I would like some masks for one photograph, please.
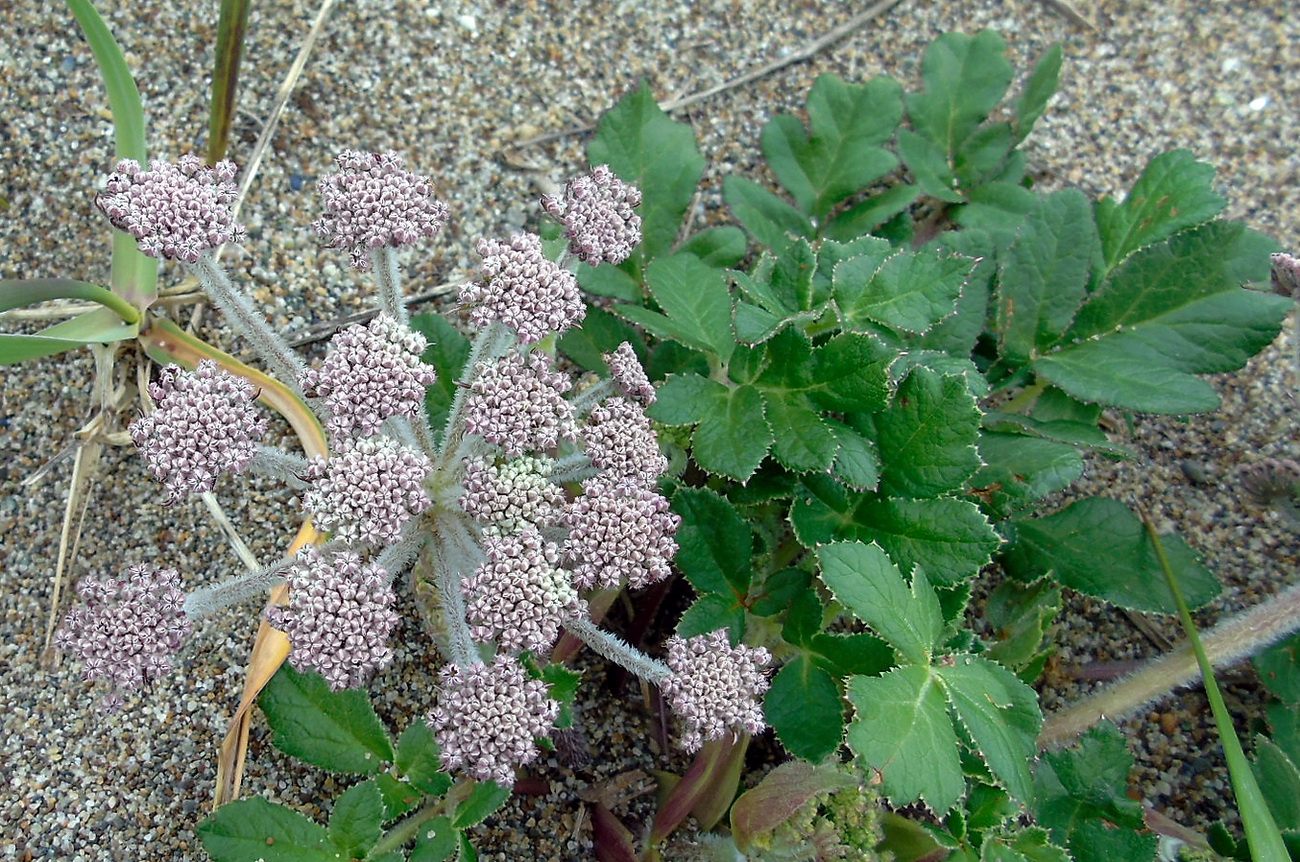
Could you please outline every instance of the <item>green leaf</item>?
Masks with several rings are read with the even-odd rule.
[[[199,824],[196,830],[206,852],[216,862],[246,862],[257,859],[267,862],[337,862],[338,857],[331,845],[325,828],[296,812],[258,797],[226,804]]]
[[[387,773],[380,773],[367,780],[374,780],[381,794],[384,805],[384,822],[390,822],[415,809],[423,798],[423,793],[408,782],[399,780]]]
[[[747,251],[747,239],[743,231],[733,226],[724,226],[708,228],[692,235],[682,243],[678,250],[682,252],[692,254],[708,265],[719,268],[731,268],[737,266],[743,259]]]
[[[108,308],[98,308],[42,330],[35,334],[0,334],[0,365],[6,365],[57,354],[89,344],[106,344],[132,339],[139,333],[139,324],[124,324],[119,316]]]
[[[992,633],[993,644],[984,655],[1017,672],[1028,666],[1047,650],[1055,649],[1052,645],[1044,646],[1047,631],[1062,608],[1062,594],[1060,588],[1046,578],[1029,585],[1009,580],[1002,581],[990,594],[985,604],[985,616]]]
[[[872,490],[878,487],[880,460],[873,441],[844,423],[832,420],[828,423],[835,434],[839,447],[831,471],[835,478],[858,491]]]
[[[437,380],[425,390],[425,402],[431,428],[436,439],[441,437],[457,390],[456,383],[461,379],[471,348],[470,341],[441,315],[431,313],[412,316],[411,327],[425,336],[428,344],[421,360],[437,369]]]
[[[814,652],[816,660],[837,678],[858,674],[875,676],[885,672],[898,664],[896,653],[884,640],[869,633],[846,634],[830,633],[816,633],[811,639],[809,646]]]
[[[921,334],[952,312],[974,262],[963,257],[929,251],[916,253],[899,252],[881,264],[872,256],[859,256],[842,261],[834,268],[833,293],[843,326],[849,330],[871,331],[871,324],[880,324],[909,333]]]
[[[1008,571],[1021,580],[1034,580],[1047,573],[1062,585],[1128,609],[1173,614],[1176,606],[1164,582],[1155,551],[1140,520],[1124,504],[1109,498],[1094,497],[1081,500],[1050,516],[1015,521],[1015,540],[1003,557]],[[1160,536],[1191,607],[1204,606],[1219,593],[1219,586],[1212,573],[1199,563],[1193,551],[1178,536]]]
[[[873,413],[883,409],[888,403],[890,392],[889,369],[898,356],[898,352],[872,337],[858,333],[841,333],[814,348],[809,361],[807,394],[815,404],[824,410],[839,412]]]
[[[969,481],[972,492],[980,498],[985,512],[995,521],[1004,519],[1051,493],[1065,489],[1083,474],[1084,459],[1073,445],[1011,433],[998,433],[986,431],[978,439],[979,454],[984,464]]]
[[[624,341],[636,348],[643,365],[645,358],[640,336],[633,328],[609,312],[597,306],[589,306],[581,326],[570,329],[561,336],[557,346],[560,351],[582,367],[605,376],[608,372],[603,354],[612,352]]]
[[[1252,659],[1260,679],[1267,690],[1288,705],[1300,704],[1300,635],[1293,635],[1258,654]]]
[[[980,862],[1073,862],[1072,856],[1064,849],[1049,843],[1049,834],[1046,830],[1034,827],[1028,827],[1009,835],[1003,834],[986,835],[980,849]]]
[[[461,843],[462,833],[453,826],[450,819],[444,816],[438,816],[423,824],[416,837],[416,841],[408,862],[444,862],[454,857]]]
[[[1000,353],[1015,364],[1023,364],[1033,356],[1057,343],[1069,327],[1085,297],[1092,263],[1100,248],[1089,202],[1080,191],[1069,189],[1038,198],[1036,206],[1026,217],[1012,245],[999,260],[998,288],[995,295],[994,328],[999,333]]]
[[[251,0],[222,0],[215,46],[215,61],[211,85],[207,153],[207,162],[211,165],[225,158],[228,148],[230,132],[236,108],[236,90],[243,51],[247,36],[247,29]]]
[[[725,385],[697,374],[671,374],[658,389],[656,402],[647,409],[647,414],[654,420],[669,426],[693,424],[703,419],[716,404],[728,397]]]
[[[802,210],[820,221],[824,219],[834,205],[877,180],[896,166],[897,158],[880,146],[890,139],[902,118],[901,87],[891,78],[880,76],[863,85],[852,85],[833,75],[820,75],[813,84],[807,102],[810,131],[795,116],[777,115],[764,128],[761,147],[772,171]]]
[[[59,299],[80,299],[96,303],[112,310],[122,323],[132,324],[141,321],[141,314],[137,309],[110,291],[98,285],[77,280],[57,278],[28,278],[24,279],[0,279],[0,312],[42,302]]]
[[[732,307],[730,294],[722,272],[705,264],[692,254],[675,254],[652,262],[646,272],[646,279],[653,297],[664,311],[662,315],[639,306],[619,305],[615,309],[626,318],[645,327],[661,337],[674,339],[688,346],[714,354],[725,362],[735,349],[735,336],[732,330]]]
[[[1256,738],[1254,754],[1251,763],[1251,769],[1279,830],[1286,831],[1300,831],[1300,769],[1282,749],[1271,741],[1261,736]]]
[[[640,281],[619,266],[603,263],[596,267],[584,266],[578,268],[577,275],[578,284],[583,291],[594,296],[611,298],[630,303],[639,303],[643,298],[643,291]]]
[[[941,201],[959,203],[963,201],[962,194],[957,190],[958,182],[940,145],[925,137],[909,130],[900,128],[897,135],[899,153],[920,191]]]
[[[837,601],[870,627],[912,664],[927,665],[943,633],[944,624],[938,601],[922,570],[915,571],[910,587],[882,547],[856,542],[845,542],[820,546],[817,550],[821,578]]]
[[[955,664],[940,664],[934,668],[955,714],[972,739],[977,752],[1013,796],[1027,803],[1032,801],[1034,790],[1030,766],[1036,751],[1036,738],[1042,726],[1042,716],[1038,706],[1036,693],[1006,668],[978,656],[963,655],[954,657]]]
[[[961,144],[954,158],[954,171],[962,188],[970,189],[998,178],[1007,166],[1009,157],[1014,147],[1013,133],[1010,124],[1003,122],[981,127]]]
[[[922,63],[923,93],[909,94],[905,100],[908,117],[913,127],[939,146],[950,159],[956,155],[959,147],[989,115],[1005,94],[1015,71],[1005,57],[1006,46],[1001,37],[993,30],[985,30],[974,36],[955,32],[943,34],[927,48]]]
[[[1194,226],[1207,222],[1222,210],[1225,202],[1212,189],[1215,170],[1211,164],[1196,161],[1191,151],[1177,149],[1153,157],[1121,205],[1108,196],[1096,202],[1096,219],[1101,240],[1106,271],[1110,271],[1131,253]]]
[[[834,678],[809,657],[801,656],[789,662],[776,674],[764,699],[764,712],[767,723],[773,727],[781,743],[792,755],[814,762],[820,762],[838,749],[843,740],[844,727],[843,704],[839,688]]]
[[[922,190],[917,186],[908,184],[899,184],[884,190],[838,214],[824,226],[822,233],[828,240],[849,241],[869,233],[907,209],[916,199]]]
[[[493,782],[478,782],[457,808],[452,819],[452,825],[458,829],[465,829],[480,823],[500,808],[511,796],[512,788],[499,785]]]
[[[856,710],[856,716],[849,728],[847,739],[850,748],[870,766],[882,772],[884,793],[895,806],[904,805],[920,799],[937,813],[943,814],[955,805],[965,791],[965,782],[958,754],[959,742],[948,714],[944,696],[927,666],[913,665],[891,671],[879,677],[854,676],[849,679],[848,695]]]
[[[365,692],[358,690],[333,691],[318,673],[298,673],[287,663],[281,667],[262,691],[259,702],[273,731],[273,743],[282,751],[321,768],[336,772],[370,775],[380,771],[384,762],[393,760],[394,753],[388,737]]]
[[[1243,289],[1241,282],[1267,279],[1267,253],[1274,248],[1272,242],[1236,223],[1216,222],[1179,235],[1132,255],[1082,309],[1069,335],[1077,340],[1033,362],[1033,370],[1076,398],[1144,412],[1177,413],[1205,411],[1216,408],[1220,400],[1211,386],[1193,375],[1233,371],[1274,339],[1292,302],[1281,297]]]
[[[1025,218],[1038,204],[1040,196],[1021,186],[1008,183],[992,182],[983,184],[969,190],[966,204],[956,209],[953,219],[966,231],[977,230],[986,231],[995,241],[999,250],[1012,243]],[[952,232],[948,232],[935,239],[951,250],[977,256],[954,245],[959,244]]]
[[[350,788],[337,799],[329,820],[328,834],[332,844],[349,859],[362,859],[381,838],[385,809],[383,798],[376,782],[371,778]]]
[[[935,497],[957,489],[980,468],[981,462],[975,445],[979,435],[980,413],[963,377],[943,376],[919,366],[911,372],[900,386],[890,407],[875,418],[877,446],[882,465],[880,490],[883,495],[911,499]]]
[[[730,597],[747,595],[752,577],[753,536],[751,526],[728,501],[711,491],[701,488],[680,488],[672,495],[672,509],[682,520],[675,537],[679,548],[674,563],[695,589],[702,593],[715,593]]]
[[[682,614],[674,630],[677,635],[687,638],[710,633],[720,629],[726,629],[736,638],[743,636],[746,624],[746,608],[735,597],[716,593],[706,593],[698,597]]]
[[[1061,43],[1053,43],[1045,54],[1039,59],[1025,84],[1024,90],[1014,105],[1016,144],[1024,140],[1037,120],[1043,114],[1050,99],[1057,90],[1063,54]]]
[[[772,448],[772,455],[779,463],[795,472],[823,472],[829,469],[840,448],[840,442],[831,424],[808,406],[802,397],[789,400],[767,397],[765,415],[771,425],[775,439]]]
[[[440,796],[452,787],[452,779],[443,769],[439,758],[440,750],[427,723],[415,720],[399,738],[395,759],[395,764],[399,773],[416,788],[431,796]]]
[[[815,230],[809,218],[792,206],[750,179],[734,175],[727,175],[723,181],[724,197],[734,216],[758,243],[769,248],[781,248],[789,242],[791,236],[813,238]]]
[[[840,500],[806,499],[797,500],[791,511],[791,520],[800,542],[807,547],[836,540],[856,540],[879,543],[903,571],[920,565],[935,585],[949,586],[967,580],[989,561],[1001,541],[975,504],[956,499],[900,500],[880,497],[874,494],[846,494]]]
[[[751,384],[730,389],[714,390],[714,401],[693,434],[693,455],[699,466],[709,471],[743,482],[752,475],[772,444],[773,438],[771,427],[764,414],[764,404],[762,394]]]
[[[642,243],[632,256],[638,269],[668,251],[676,241],[682,219],[690,206],[705,165],[705,159],[699,154],[694,135],[689,125],[673,121],[657,104],[647,84],[642,82],[641,86],[627,95],[601,118],[595,136],[588,147],[588,160],[591,165],[607,164],[620,179],[634,185],[643,192],[643,201],[637,212],[642,218]]]

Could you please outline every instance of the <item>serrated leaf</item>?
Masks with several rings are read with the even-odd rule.
[[[818,633],[813,635],[808,647],[814,652],[816,661],[827,669],[837,678],[858,674],[875,676],[885,672],[898,664],[896,653],[883,639],[868,633],[847,634],[829,633]]]
[[[999,259],[998,289],[995,295],[994,326],[999,335],[1000,353],[1011,362],[1019,364],[1058,342],[1069,327],[1085,297],[1092,263],[1100,248],[1089,201],[1080,191],[1068,189],[1038,199],[1037,203],[1024,220],[1014,242]]]
[[[959,742],[949,717],[943,694],[927,666],[913,665],[891,671],[879,677],[855,676],[849,679],[848,695],[856,710],[856,717],[849,727],[847,739],[850,748],[869,765],[882,773],[884,793],[895,806],[904,805],[920,799],[941,815],[954,806],[965,790],[965,782],[958,754]]]
[[[1272,702],[1266,708],[1267,718],[1272,740],[1295,762],[1300,764],[1300,707],[1277,702]]]
[[[695,373],[671,374],[658,389],[656,402],[647,409],[647,415],[655,421],[668,425],[682,425],[693,424],[701,420],[721,401],[727,398],[726,386]]]
[[[682,519],[675,537],[679,549],[673,562],[697,591],[724,595],[730,597],[747,595],[752,575],[753,533],[749,524],[727,500],[711,491],[701,488],[680,488],[673,494],[671,507]]]
[[[1137,862],[1155,862],[1158,845],[1157,836],[1124,829],[1115,829],[1097,820],[1085,820],[1073,831],[1067,846],[1075,862],[1114,862],[1118,860],[1133,860]]]
[[[631,303],[638,303],[645,297],[641,283],[633,276],[622,268],[606,263],[602,263],[597,267],[581,266],[576,273],[579,286],[583,291],[594,296],[610,298]]]
[[[997,834],[985,836],[981,849],[980,862],[1074,862],[1067,850],[1050,843],[1047,830],[1030,827],[1010,835]]]
[[[837,601],[855,616],[870,627],[912,664],[928,664],[943,632],[944,624],[937,597],[919,568],[909,585],[882,547],[856,542],[825,544],[817,549],[821,578]]]
[[[751,384],[732,389],[712,390],[715,400],[698,425],[693,436],[693,455],[697,463],[706,470],[743,482],[752,474],[766,454],[773,440],[771,428],[764,414],[764,404],[762,394]]]
[[[216,862],[246,862],[251,859],[260,859],[266,862],[337,862],[337,855],[330,842],[326,828],[296,812],[258,797],[226,804],[198,825],[196,830],[206,852]]]
[[[743,259],[748,249],[747,239],[743,231],[733,225],[707,228],[692,235],[681,244],[677,251],[694,255],[707,265],[718,268],[729,268],[737,266]]]
[[[1292,302],[1281,297],[1243,289],[1240,283],[1267,278],[1267,252],[1273,248],[1271,241],[1234,223],[1216,222],[1179,235],[1131,256],[1082,309],[1069,335],[1078,340],[1032,362],[1034,371],[1080,400],[1157,413],[1198,412],[1215,408],[1220,400],[1211,385],[1193,375],[1233,371],[1274,339]]]
[[[1003,122],[986,125],[978,129],[960,145],[953,159],[954,171],[960,186],[965,189],[973,188],[999,177],[1002,173],[1014,147],[1014,138],[1010,123]]]
[[[1039,201],[1039,196],[1024,187],[1008,183],[992,182],[983,184],[969,190],[966,204],[956,209],[953,220],[963,228],[962,232],[945,232],[935,239],[956,252],[963,249],[952,247],[959,236],[969,230],[979,230],[987,232],[996,242],[997,248],[1003,248],[1011,243],[1026,217]],[[970,256],[979,256],[968,251],[963,251]]]
[[[1266,800],[1278,829],[1285,831],[1300,831],[1300,769],[1282,749],[1271,741],[1261,736],[1256,738],[1251,768],[1263,796]]]
[[[837,749],[843,741],[844,726],[843,703],[838,685],[833,677],[807,656],[801,656],[789,662],[776,674],[764,699],[765,720],[773,727],[783,746],[793,755],[815,762],[823,760]]]
[[[793,399],[767,398],[765,414],[772,428],[774,436],[772,455],[782,465],[796,472],[824,471],[829,469],[840,448],[839,441],[830,424],[804,403],[805,399],[800,396]]]
[[[974,36],[955,32],[943,34],[926,49],[922,64],[923,93],[909,94],[905,100],[908,117],[915,129],[940,146],[950,159],[959,147],[989,115],[1005,94],[1015,72],[1005,57],[1006,46],[1001,37],[993,30],[985,30]]]
[[[975,444],[979,435],[980,415],[976,402],[969,392],[964,377],[943,377],[926,368],[915,368],[902,383],[889,407],[875,418],[877,449],[882,463],[880,490],[883,495],[904,498],[922,498],[935,497],[959,488],[982,465]]]
[[[978,447],[983,465],[969,481],[970,493],[979,499],[985,512],[995,521],[1002,520],[1048,495],[1066,488],[1082,475],[1084,468],[1083,458],[1075,447],[1068,444],[1016,434],[985,431],[979,436]]]
[[[771,338],[787,323],[788,319],[776,316],[760,307],[741,300],[735,303],[733,325],[736,338],[741,344],[754,345],[760,344]]]
[[[282,751],[328,771],[370,775],[380,771],[384,762],[393,761],[394,755],[391,743],[365,692],[353,689],[334,692],[318,673],[298,673],[289,663],[281,667],[262,691],[259,702],[273,731],[273,743]]]
[[[416,721],[402,734],[397,747],[395,762],[398,772],[414,786],[432,797],[441,795],[451,788],[452,779],[442,768],[439,748],[430,729],[424,721]]]
[[[581,326],[572,328],[561,336],[557,345],[560,352],[582,367],[603,375],[607,373],[607,367],[602,355],[614,351],[622,342],[629,342],[635,349],[641,346],[641,338],[633,328],[609,312],[597,306],[589,306]],[[638,355],[644,360],[643,350],[638,350]]]
[[[907,209],[922,192],[918,186],[907,184],[899,184],[884,190],[838,214],[824,226],[822,233],[828,240],[849,241],[869,233]]]
[[[1300,704],[1300,635],[1293,635],[1256,655],[1252,660],[1262,682],[1268,691],[1289,705]]]
[[[874,442],[844,423],[830,420],[829,425],[835,434],[839,447],[830,472],[839,480],[858,491],[871,490],[877,488],[879,477],[879,456],[875,449]]]
[[[1215,168],[1208,163],[1198,162],[1189,150],[1177,149],[1153,157],[1122,204],[1107,196],[1097,201],[1096,216],[1106,270],[1111,270],[1126,257],[1137,250],[1212,219],[1223,209],[1224,201],[1212,190]]]
[[[879,543],[902,570],[920,565],[934,584],[948,586],[967,580],[988,563],[1001,541],[975,504],[956,499],[904,500],[884,498],[874,494],[845,494],[841,500],[829,502],[823,498],[798,500],[791,509],[791,520],[800,542],[807,547],[837,540],[854,540]]]
[[[452,818],[452,825],[457,829],[465,829],[480,823],[500,808],[509,798],[512,792],[512,787],[504,787],[493,782],[477,782],[468,795],[457,808]]]
[[[863,85],[852,85],[833,75],[820,75],[813,84],[807,102],[810,130],[794,116],[777,115],[763,128],[762,150],[774,174],[804,212],[822,221],[835,204],[871,184],[896,166],[897,158],[880,146],[891,138],[902,117],[901,88],[892,78],[880,76]]]
[[[1062,585],[1129,609],[1170,614],[1177,612],[1150,540],[1140,520],[1124,504],[1109,498],[1096,497],[1083,499],[1050,516],[1016,521],[1016,538],[1002,559],[1008,571],[1021,580],[1035,580],[1048,573]],[[1219,585],[1212,573],[1199,563],[1194,552],[1176,535],[1161,535],[1161,541],[1190,607],[1202,607],[1219,593]]]
[[[1061,43],[1053,43],[1036,64],[1025,84],[1024,90],[1014,105],[1016,143],[1023,141],[1046,108],[1048,102],[1057,90],[1063,54]]]
[[[388,773],[379,773],[371,778],[379,789],[384,805],[384,822],[390,822],[415,809],[423,798],[423,793],[407,782],[398,780]]]
[[[1034,791],[1030,765],[1036,750],[1036,738],[1042,726],[1042,716],[1038,706],[1036,693],[1006,668],[979,656],[962,655],[954,657],[953,665],[940,663],[934,670],[957,717],[971,737],[980,756],[1013,796],[1027,803],[1032,802]]]
[[[953,173],[947,157],[940,145],[920,134],[900,128],[897,134],[897,142],[900,156],[907,167],[920,191],[939,200],[951,203],[962,203],[963,197],[957,189],[957,178]]]
[[[378,841],[381,835],[385,811],[383,797],[375,781],[369,779],[348,789],[336,801],[329,820],[328,833],[331,843],[348,859],[362,859]]]
[[[720,629],[726,629],[736,638],[743,636],[746,622],[746,608],[734,597],[713,593],[698,596],[681,615],[674,630],[677,635],[684,638],[707,634]]]
[[[416,841],[408,862],[444,862],[454,857],[460,845],[462,837],[460,830],[452,826],[450,819],[444,816],[437,816],[423,824],[416,837]]]
[[[723,181],[724,198],[731,209],[734,216],[758,243],[769,248],[780,248],[789,242],[791,236],[812,238],[816,233],[810,219],[797,209],[750,179],[729,174]]]
[[[614,309],[627,319],[645,327],[660,337],[674,339],[690,347],[711,353],[726,361],[735,349],[735,336],[732,330],[732,304],[730,294],[722,272],[705,264],[693,255],[677,254],[654,260],[646,270],[646,279],[652,295],[665,314],[659,314],[639,306],[619,305]]]
[[[1047,631],[1061,610],[1062,604],[1062,591],[1047,578],[1030,585],[1005,580],[995,588],[985,603],[985,615],[992,634],[992,644],[985,655],[1005,666],[1017,671],[1027,666],[1041,654]]]
[[[807,394],[823,410],[850,413],[873,413],[885,408],[890,394],[889,370],[898,353],[871,336],[855,333],[841,333],[814,348],[810,358],[807,374],[809,378]]]
[[[638,268],[669,250],[675,242],[683,218],[697,189],[705,164],[689,125],[673,121],[657,104],[647,84],[643,82],[601,117],[595,136],[588,147],[588,160],[591,165],[607,164],[620,179],[642,190],[643,200],[638,212],[642,219],[643,242],[632,254]]]
[[[899,252],[879,265],[873,256],[861,256],[842,261],[834,268],[833,293],[844,328],[869,332],[873,324],[880,324],[909,333],[921,334],[952,313],[974,262],[967,259],[930,250],[916,253]]]
[[[428,344],[422,356],[422,362],[433,366],[437,372],[437,380],[425,390],[425,403],[431,429],[436,439],[443,434],[450,409],[456,393],[456,383],[460,379],[471,348],[469,340],[439,314],[422,314],[411,317],[411,327],[426,337]]]

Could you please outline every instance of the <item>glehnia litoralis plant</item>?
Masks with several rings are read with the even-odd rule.
[[[320,365],[308,368],[254,310],[217,264],[212,250],[244,235],[229,214],[234,166],[224,162],[210,169],[188,155],[175,164],[121,162],[96,203],[115,225],[135,237],[145,254],[183,263],[275,374],[311,405],[329,434],[330,456],[302,459],[256,443],[266,428],[252,383],[205,360],[191,371],[168,365],[149,389],[156,409],[132,425],[131,436],[172,502],[213,489],[223,472],[262,471],[301,487],[304,512],[329,539],[267,568],[185,593],[178,572],[135,565],[123,579],[84,579],[77,589],[84,601],[65,619],[57,642],[80,658],[84,677],[108,681],[107,708],[169,666],[195,620],[287,581],[290,602],[267,609],[265,619],[289,636],[289,663],[298,674],[315,673],[331,692],[362,687],[393,658],[388,638],[397,620],[392,580],[422,554],[435,574],[438,649],[445,661],[423,730],[408,731],[397,751],[379,752],[403,766],[410,792],[442,796],[452,787],[443,770],[507,788],[555,728],[571,679],[539,668],[564,630],[663,690],[666,701],[681,719],[688,751],[736,733],[761,732],[767,650],[734,645],[725,631],[669,641],[665,662],[647,656],[591,622],[581,591],[646,587],[669,576],[679,518],[655,486],[668,465],[644,410],[656,396],[631,346],[624,343],[607,355],[609,377],[576,387],[545,346],[582,321],[586,310],[568,262],[621,263],[640,241],[639,192],[601,166],[542,203],[564,227],[569,247],[558,263],[548,259],[536,234],[479,242],[483,280],[463,287],[460,297],[477,329],[442,428],[430,428],[424,394],[438,373],[422,361],[427,339],[410,326],[400,286],[399,249],[436,234],[448,217],[426,178],[407,171],[398,155],[345,151],[320,186],[326,212],[313,226],[327,244],[347,251],[354,267],[374,273],[381,312],[370,323],[339,331]],[[427,805],[381,839],[379,825],[404,812],[398,802],[373,812],[392,788],[374,781],[355,789],[370,844],[339,849],[396,851],[423,829],[420,841],[464,841],[457,830],[480,819],[504,797],[493,791],[472,805],[453,794]],[[215,857],[225,859],[249,836],[274,833],[274,818],[253,801],[251,812],[220,817],[203,828],[204,843]],[[457,817],[449,828],[427,828],[437,818]],[[290,686],[315,686],[300,674]]]

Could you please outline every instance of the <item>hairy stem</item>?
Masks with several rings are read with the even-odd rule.
[[[377,286],[379,306],[381,313],[387,314],[404,326],[409,325],[409,317],[400,283],[400,267],[396,249],[388,246],[379,246],[368,251],[372,264],[372,270]]]
[[[308,467],[306,458],[266,446],[259,446],[257,452],[247,466],[248,470],[279,480],[294,488],[302,488],[307,486],[302,478]]]
[[[599,655],[620,665],[638,677],[656,685],[661,685],[672,673],[671,669],[665,664],[649,657],[613,634],[602,629],[587,619],[583,618],[565,623],[565,629],[577,637]]]

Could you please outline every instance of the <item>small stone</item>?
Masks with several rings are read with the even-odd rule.
[[[1159,722],[1162,732],[1168,736],[1172,736],[1178,729],[1178,722],[1176,716],[1170,712],[1165,712],[1160,715]]]

